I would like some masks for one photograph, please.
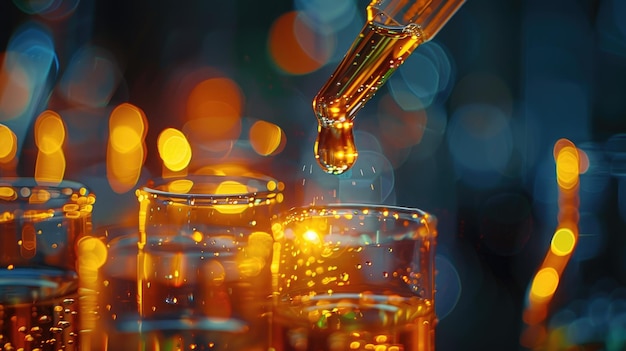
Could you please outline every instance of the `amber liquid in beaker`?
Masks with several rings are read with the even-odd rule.
[[[371,17],[336,70],[314,99],[313,108],[318,120],[318,134],[314,149],[316,159],[325,172],[333,174],[341,174],[354,165],[358,155],[353,136],[353,120],[356,114],[412,52],[425,39],[419,25],[397,26],[382,25],[372,19],[384,15],[380,14]]]

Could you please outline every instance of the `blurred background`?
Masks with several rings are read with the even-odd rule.
[[[419,47],[356,117],[354,130],[360,158],[352,170],[340,176],[322,174],[312,155],[317,123],[310,104],[364,24],[366,0],[185,1],[59,0],[5,0],[0,2],[0,176],[35,176],[45,179],[70,179],[83,182],[95,192],[94,225],[136,221],[136,188],[150,178],[175,174],[256,172],[272,176],[285,184],[285,207],[317,202],[358,201],[422,208],[439,218],[437,257],[437,350],[626,350],[626,69],[626,2],[619,0],[469,0],[433,40]]]

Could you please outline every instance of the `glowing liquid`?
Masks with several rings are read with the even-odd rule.
[[[268,334],[266,316],[269,309],[271,292],[269,264],[265,263],[265,257],[254,256],[254,248],[248,248],[246,244],[247,235],[225,235],[216,234],[199,242],[191,240],[172,240],[168,242],[150,241],[138,255],[138,273],[140,294],[139,307],[142,317],[142,331],[154,333],[175,333],[186,332],[190,334],[186,341],[192,340],[200,344],[213,344],[216,349],[244,349],[257,347],[262,348]]]
[[[79,302],[77,297],[78,277],[74,269],[75,254],[71,248],[75,240],[81,233],[82,227],[75,223],[69,224],[67,217],[45,210],[31,210],[21,219],[0,221],[0,350],[36,350],[49,351],[78,349],[79,329]]]
[[[350,247],[334,244],[307,243],[303,241],[286,241],[280,252],[281,264],[279,275],[283,282],[280,286],[273,330],[277,350],[329,351],[334,350],[378,350],[429,351],[434,350],[434,325],[436,321],[432,301],[420,296],[426,285],[424,274],[411,269],[420,252],[427,258],[429,247],[417,245],[415,241],[401,240],[390,243]]]
[[[354,165],[358,155],[352,132],[354,118],[356,114],[412,52],[424,39],[419,26],[412,24],[404,27],[382,25],[373,20],[376,14],[372,14],[356,40],[333,74],[314,99],[313,108],[318,120],[318,136],[314,148],[315,156],[323,170],[332,174],[341,174]]]
[[[274,332],[276,336],[281,342],[275,349],[287,351],[326,351],[361,350],[430,351],[434,350],[434,313],[431,301],[414,298],[403,300],[398,299],[391,303],[371,304],[366,306],[358,295],[335,298],[328,296],[320,296],[319,299],[324,301],[322,305],[303,306],[299,308],[294,307],[284,313],[293,313],[297,315],[312,315],[319,316],[318,322],[311,326],[299,324],[297,319],[277,319]]]
[[[42,301],[33,301],[29,303],[7,304],[0,302],[0,350],[40,350],[45,351],[68,350],[78,350],[78,304],[74,295],[63,298],[58,298]],[[45,285],[46,281],[40,284],[34,283],[36,285]]]

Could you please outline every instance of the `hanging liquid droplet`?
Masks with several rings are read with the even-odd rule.
[[[354,142],[353,131],[353,122],[357,113],[374,95],[405,59],[424,39],[419,26],[384,25],[375,20],[380,13],[375,9],[368,13],[368,23],[362,28],[361,32],[332,75],[313,100],[313,109],[318,120],[318,134],[314,149],[316,158],[321,168],[328,173],[338,175],[343,173],[352,167],[356,161],[358,153]]]
[[[358,154],[354,141],[353,130],[353,123],[351,122],[338,122],[328,125],[320,124],[318,128],[318,134],[314,148],[315,156],[319,165],[325,172],[336,175],[341,174],[352,167],[357,160]]]

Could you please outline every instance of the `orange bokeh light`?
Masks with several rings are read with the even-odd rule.
[[[172,128],[167,128],[160,133],[157,142],[158,151],[165,167],[172,171],[178,172],[185,169],[190,163],[192,155],[191,147],[183,133],[176,129]]]
[[[579,160],[577,148],[570,146],[565,146],[557,153],[556,162],[557,181],[559,186],[564,189],[572,189],[578,184],[579,168]]]
[[[229,154],[235,141],[239,139],[242,127],[241,115],[244,104],[244,97],[238,84],[229,78],[219,77],[204,80],[194,86],[187,99],[186,108],[186,122],[182,129],[191,145],[194,152],[207,158],[204,154],[209,153],[211,158],[220,158]]]
[[[123,103],[116,107],[111,113],[109,123],[109,141],[112,147],[117,151],[122,153],[131,151],[135,148],[140,146],[147,132],[146,127],[147,123],[145,115],[141,109],[129,103]]]
[[[278,125],[264,121],[256,121],[251,127],[249,133],[249,140],[252,147],[259,155],[265,156],[278,154],[283,150],[286,144],[286,137],[284,132]]]
[[[569,228],[559,228],[554,234],[551,243],[551,250],[555,255],[562,256],[568,255],[572,253],[575,247],[577,239],[575,233]]]
[[[287,73],[297,75],[310,73],[320,68],[328,59],[327,54],[316,52],[314,55],[322,57],[321,59],[317,59],[311,55],[301,46],[300,42],[305,43],[316,43],[316,33],[305,25],[300,19],[297,11],[292,11],[284,14],[276,19],[271,27],[268,39],[268,47],[270,56],[278,67]],[[296,27],[298,30],[298,36],[296,36]]]
[[[0,124],[0,163],[7,163],[11,162],[15,158],[17,150],[17,137],[7,126]]]
[[[560,139],[554,145],[553,154],[556,165],[556,176],[559,189],[559,204],[558,226],[554,234],[548,251],[541,265],[535,274],[530,287],[528,299],[528,305],[525,310],[523,316],[524,321],[528,326],[527,332],[522,335],[520,342],[524,345],[531,345],[538,347],[545,342],[545,333],[537,333],[533,332],[545,327],[544,323],[547,316],[549,305],[558,287],[563,273],[576,247],[578,240],[578,208],[579,204],[578,193],[578,183],[580,171],[588,169],[588,159],[585,154],[583,162],[580,159],[581,151],[570,141],[566,139]]]
[[[48,182],[57,183],[61,182],[64,176],[66,167],[66,160],[62,148],[64,143],[66,134],[65,125],[59,114],[53,111],[47,110],[39,115],[35,123],[34,132],[35,140],[38,150],[35,168],[35,179],[40,182]]]
[[[107,150],[107,178],[113,191],[120,193],[126,192],[133,189],[136,185],[139,178],[145,157],[145,137],[147,133],[147,120],[143,110],[129,103],[123,103],[118,106],[112,111],[109,121],[109,138]]]
[[[250,193],[247,188],[244,184],[235,181],[228,180],[220,183],[217,187],[215,191],[215,195],[229,196],[232,195],[233,199],[227,204],[221,204],[215,205],[215,209],[219,212],[223,214],[236,214],[243,213],[248,207],[247,199],[243,199],[240,201],[236,200],[238,196],[244,196]]]
[[[225,77],[207,79],[197,84],[191,91],[188,98],[186,108],[187,119],[208,118],[214,118],[225,119],[223,126],[221,123],[216,126],[217,128],[230,129],[233,123],[232,120],[240,118],[243,107],[243,95],[240,88],[237,83],[230,79]],[[221,122],[216,120],[215,122]],[[219,130],[215,132],[219,133]]]
[[[548,298],[552,296],[555,292],[558,286],[560,278],[559,274],[554,268],[550,267],[545,267],[538,271],[535,276],[532,283],[531,288],[531,298],[540,299]]]

